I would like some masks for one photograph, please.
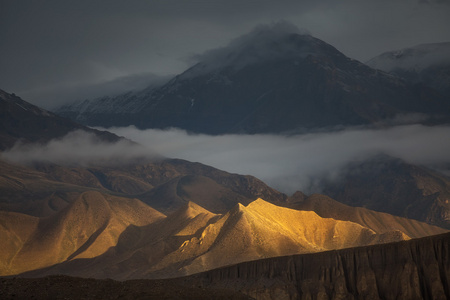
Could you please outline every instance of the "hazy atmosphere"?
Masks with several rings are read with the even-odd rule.
[[[450,126],[399,125],[388,129],[349,128],[336,132],[325,132],[291,136],[273,135],[226,135],[216,136],[189,134],[179,129],[165,130],[139,130],[132,126],[123,128],[108,128],[111,132],[127,137],[146,147],[121,141],[113,145],[100,142],[91,134],[80,132],[74,132],[61,139],[55,140],[45,145],[17,145],[9,151],[2,153],[2,157],[17,162],[28,163],[34,161],[49,161],[65,165],[74,163],[81,164],[111,160],[119,162],[129,159],[146,157],[155,158],[157,153],[172,158],[180,158],[209,165],[233,173],[252,175],[283,192],[291,194],[298,190],[308,193],[321,191],[321,180],[339,180],[349,163],[359,162],[378,154],[385,154],[402,159],[410,163],[434,167],[438,167],[449,163],[450,141],[444,137],[450,136]]]
[[[143,88],[154,80],[156,75],[178,74],[195,62],[195,57],[209,49],[223,46],[236,37],[249,31],[257,25],[285,20],[334,46],[348,56],[365,61],[383,52],[425,43],[450,41],[450,1],[445,0],[359,1],[354,0],[336,1],[271,1],[267,0],[227,1],[218,0],[208,1],[157,0],[153,1],[15,1],[1,0],[0,5],[0,63],[2,88],[44,108],[51,108],[70,101]]]
[[[402,159],[410,163],[429,166],[438,165],[449,162],[450,142],[445,136],[450,136],[450,126],[429,127],[420,125],[406,125],[377,130],[361,128],[350,128],[337,132],[328,132],[289,136],[271,135],[225,135],[219,136],[197,135],[190,135],[180,130],[138,130],[132,127],[124,128],[110,128],[109,130],[117,134],[126,136],[153,149],[158,153],[163,153],[167,156],[201,162],[229,172],[252,175],[261,179],[271,186],[287,193],[292,193],[298,190],[308,193],[320,191],[320,179],[339,180],[339,175],[344,171],[348,163],[360,161],[379,154],[385,154]]]

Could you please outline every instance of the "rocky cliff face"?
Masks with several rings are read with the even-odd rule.
[[[239,290],[257,299],[450,299],[450,234],[444,234],[425,238],[389,244],[302,255],[290,256],[247,262],[232,266],[214,270],[183,279],[186,285],[200,285],[206,288],[216,288],[221,287],[229,289]]]

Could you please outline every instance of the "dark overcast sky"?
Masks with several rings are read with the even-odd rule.
[[[258,24],[286,20],[309,32],[314,36],[328,42],[350,57],[363,61],[383,52],[425,43],[450,41],[450,0],[341,0],[290,1],[280,0],[129,0],[125,1],[65,0],[46,1],[10,0],[0,0],[0,89],[15,93],[33,103],[47,107],[79,97],[90,96],[79,92],[90,90],[86,87],[128,76],[144,77],[152,73],[160,75],[178,73],[188,67],[187,58],[209,49],[225,45],[232,39],[249,31]]]

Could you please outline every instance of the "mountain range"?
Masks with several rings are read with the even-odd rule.
[[[442,233],[447,230],[420,222],[362,208],[348,207],[323,195],[306,196],[300,192],[289,197],[269,187],[254,177],[231,174],[200,164],[174,159],[163,159],[153,161],[123,162],[118,166],[66,166],[42,162],[29,165],[20,165],[1,161],[0,233],[5,243],[1,253],[1,275],[9,275],[29,272],[26,276],[42,276],[50,274],[65,274],[88,277],[125,279],[136,278],[159,278],[185,275],[244,261],[277,256],[320,251],[404,240]]]
[[[200,57],[198,63],[164,85],[133,94],[128,93],[114,98],[104,98],[61,107],[57,112],[85,124],[108,127],[134,125],[140,128],[159,128],[178,127],[188,131],[212,134],[237,133],[277,133],[290,134],[319,129],[338,130],[350,125],[389,126],[401,119],[406,122],[431,124],[449,123],[450,105],[445,85],[449,59],[448,43],[429,44],[382,54],[364,64],[347,57],[332,46],[309,35],[266,30],[252,32],[235,40],[226,47],[210,51]],[[322,182],[322,192],[343,203],[356,206],[361,206],[450,228],[449,177],[420,165],[413,165],[397,159],[376,157],[364,162],[355,163],[347,168],[346,178],[337,182]],[[409,76],[405,73],[413,70],[418,74]]]
[[[446,232],[446,230],[419,222],[376,212],[366,211],[360,215],[372,216],[373,224],[369,221],[362,225],[356,222],[321,217],[313,211],[284,208],[258,199],[245,206],[239,203],[225,214],[213,214],[191,201],[167,217],[137,200],[103,195],[97,192],[85,192],[65,209],[49,218],[38,218],[10,212],[2,214],[3,228],[9,242],[2,252],[4,265],[2,275],[16,274],[31,270],[25,276],[40,277],[51,274],[65,274],[84,277],[126,279],[178,277],[245,261],[293,254],[312,253],[336,249],[406,240]],[[384,222],[386,227],[382,228],[377,224]]]
[[[58,114],[88,125],[108,127],[133,125],[140,129],[177,127],[191,132],[213,134],[236,133],[289,133],[321,128],[333,128],[341,126],[372,125],[381,123],[401,115],[416,114],[426,115],[425,123],[432,124],[449,122],[450,105],[446,97],[438,91],[418,83],[413,83],[371,67],[347,57],[332,46],[312,36],[266,29],[254,31],[233,41],[226,47],[210,51],[200,57],[198,63],[160,87],[136,93],[124,94],[114,98],[105,98],[66,105],[56,110]]]

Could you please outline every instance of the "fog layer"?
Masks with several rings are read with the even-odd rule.
[[[64,165],[112,164],[116,165],[130,160],[141,159],[159,158],[160,156],[148,148],[129,141],[125,139],[112,143],[101,141],[95,134],[86,132],[81,130],[76,130],[59,139],[55,139],[45,144],[25,144],[20,142],[10,149],[0,153],[0,158],[15,163],[28,164],[36,162],[49,162]]]
[[[319,183],[323,178],[332,179],[338,179],[340,174],[344,171],[348,163],[358,161],[379,154],[385,154],[402,159],[410,163],[435,167],[450,161],[450,126],[443,126],[431,127],[420,125],[402,125],[384,129],[374,129],[352,128],[336,132],[306,134],[290,136],[268,135],[225,135],[219,136],[197,135],[188,134],[184,131],[176,129],[166,130],[139,130],[134,127],[116,128],[109,128],[108,130],[131,139],[169,157],[180,158],[203,163],[229,172],[254,175],[271,186],[289,194],[299,190],[309,193],[320,191]]]
[[[179,158],[202,163],[230,172],[258,177],[272,187],[288,194],[300,190],[306,193],[320,192],[320,183],[324,180],[338,180],[345,172],[349,163],[357,162],[379,154],[385,154],[402,159],[410,163],[434,167],[450,163],[450,126],[402,125],[384,129],[351,128],[335,132],[314,133],[290,136],[270,135],[230,135],[214,136],[189,134],[179,129],[163,130],[139,130],[134,127],[109,128],[110,131],[140,143],[140,145],[125,140],[112,144],[99,141],[94,135],[79,131],[72,132],[63,138],[54,140],[44,145],[30,145],[18,144],[8,151],[1,153],[0,158],[15,162],[26,163],[37,161],[48,161],[60,164],[66,164],[115,163],[125,162],[131,159],[139,161],[157,157],[156,153],[172,158]]]

